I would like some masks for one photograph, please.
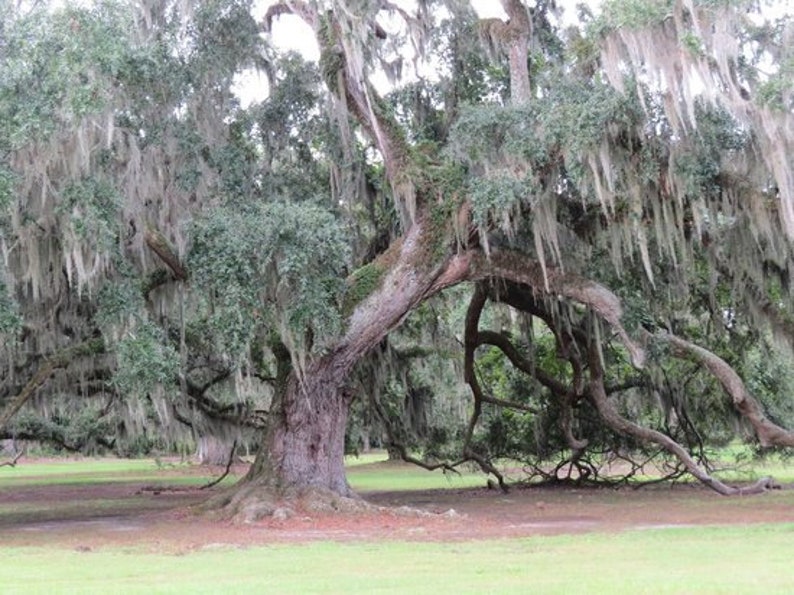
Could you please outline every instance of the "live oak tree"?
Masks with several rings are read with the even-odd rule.
[[[238,103],[229,88],[236,73],[263,60],[257,26],[244,3],[230,2],[193,6],[154,2],[98,2],[93,7],[55,8],[4,5],[2,15],[2,157],[3,333],[2,431],[6,437],[45,439],[69,449],[89,448],[95,443],[125,452],[156,443],[168,448],[192,434],[247,425],[261,426],[253,412],[226,397],[233,368],[202,342],[203,305],[187,295],[184,256],[189,215],[217,201],[224,189],[252,183],[252,149],[235,139],[234,110]],[[25,402],[37,404],[10,418]],[[170,431],[166,439],[157,435],[163,427]]]
[[[668,429],[649,427],[621,406],[630,400],[669,395],[670,360],[686,361],[709,374],[763,445],[792,446],[794,435],[773,421],[717,347],[737,324],[788,339],[791,335],[789,269],[793,225],[791,25],[786,16],[742,1],[606,2],[597,18],[580,8],[578,26],[559,27],[553,2],[502,1],[506,19],[479,20],[466,2],[308,1],[274,2],[259,25],[265,34],[292,14],[309,26],[320,50],[318,70],[267,50],[245,2],[143,3],[135,9],[108,1],[95,10],[59,11],[56,29],[18,15],[5,15],[4,30],[36,33],[42,40],[33,56],[23,43],[4,42],[14,55],[0,105],[8,113],[2,189],[10,214],[3,232],[6,295],[1,305],[4,332],[21,328],[16,347],[6,349],[6,379],[3,401],[16,408],[58,368],[63,386],[77,386],[76,346],[92,345],[91,371],[113,370],[113,395],[136,390],[172,414],[188,404],[214,419],[229,411],[212,390],[234,378],[255,392],[269,392],[263,445],[245,480],[213,503],[248,518],[272,510],[278,497],[310,496],[341,504],[352,496],[343,467],[345,433],[360,364],[419,306],[452,286],[469,283],[471,298],[462,328],[463,374],[474,400],[459,460],[472,460],[503,481],[478,437],[483,412],[496,406],[532,415],[534,408],[516,396],[486,392],[476,363],[488,346],[522,372],[556,409],[559,432],[576,460],[591,444],[580,433],[589,414],[616,434],[656,445],[681,461],[683,468],[723,494],[748,491],[719,482]],[[271,98],[247,110],[238,109],[229,90],[234,73],[257,62],[270,74]],[[379,70],[397,74],[412,48],[414,63],[439,72],[403,88],[410,101],[387,100],[371,81]],[[525,334],[480,328],[488,303],[523,321]],[[47,88],[36,87],[21,66],[36,59]],[[554,345],[554,357],[540,358],[537,329]],[[675,424],[686,426],[679,392]],[[78,41],[96,53],[69,53]],[[74,323],[50,316],[60,308]]]
[[[620,416],[608,396],[606,369],[617,353],[637,369],[645,367],[650,344],[669,344],[673,355],[694,358],[717,378],[765,444],[789,445],[792,435],[769,421],[724,360],[663,329],[628,328],[619,295],[597,280],[599,268],[609,261],[618,273],[628,274],[626,262],[641,262],[645,296],[684,289],[696,262],[706,262],[714,271],[726,257],[733,277],[754,279],[734,291],[737,303],[751,291],[766,295],[779,279],[755,274],[766,259],[786,257],[790,229],[785,216],[770,216],[770,201],[784,211],[789,195],[782,189],[790,173],[785,134],[766,134],[773,129],[791,132],[788,83],[774,82],[783,105],[747,104],[755,93],[768,93],[770,82],[759,80],[753,67],[759,58],[740,40],[745,13],[732,5],[669,4],[661,14],[655,6],[608,2],[604,17],[592,23],[584,39],[570,33],[578,52],[573,65],[564,58],[532,84],[528,54],[535,20],[547,7],[504,1],[509,21],[478,23],[489,44],[510,64],[510,104],[477,106],[457,116],[449,139],[433,139],[445,148],[413,144],[368,80],[368,62],[382,30],[376,21],[380,11],[398,11],[420,41],[428,13],[416,20],[388,3],[336,3],[327,12],[304,2],[282,2],[269,11],[266,24],[287,11],[301,16],[317,33],[324,79],[338,100],[378,147],[404,231],[380,256],[351,276],[352,291],[365,282],[366,291],[333,347],[292,375],[282,398],[283,422],[270,427],[269,441],[245,483],[232,497],[232,509],[257,496],[263,488],[318,488],[349,494],[341,464],[342,435],[351,396],[344,390],[351,368],[417,305],[442,289],[467,280],[487,284],[501,301],[499,287],[505,283],[522,295],[513,305],[543,320],[556,336],[560,356],[571,364],[572,380],[567,385],[528,365],[527,370],[561,400],[563,428],[573,451],[587,447],[572,431],[573,407],[589,401],[607,425],[621,433],[656,443],[681,459],[687,470],[722,493],[741,492],[710,477],[674,439]],[[477,331],[482,290],[475,295],[466,329],[467,378],[475,398],[470,434],[486,397],[478,387],[471,362],[476,347],[486,342],[497,345],[518,366],[520,359],[505,338]],[[711,139],[700,134],[699,121],[722,117],[729,145],[707,148]],[[785,52],[781,37],[770,35],[769,55]],[[731,31],[732,45],[712,39],[712,31]],[[464,454],[488,469],[490,464],[470,448]],[[752,230],[746,242],[739,238],[745,216]],[[705,91],[697,93],[692,82],[696,71]],[[725,151],[743,155],[729,163],[724,160]],[[653,269],[652,250],[665,277]],[[767,312],[781,315],[776,303]]]

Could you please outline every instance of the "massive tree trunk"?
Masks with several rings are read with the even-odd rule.
[[[285,392],[277,399],[263,446],[249,472],[245,482],[283,493],[298,492],[314,488],[331,491],[342,496],[353,496],[347,481],[344,468],[344,439],[351,398],[344,386],[344,374],[335,363],[334,358],[324,358],[310,366],[302,380],[292,375]]]
[[[255,462],[246,477],[231,492],[212,502],[211,506],[221,505],[232,514],[247,521],[274,512],[280,499],[306,498],[323,500],[335,508],[354,495],[346,480],[344,465],[344,437],[352,396],[345,386],[352,367],[411,311],[419,302],[449,284],[442,279],[448,259],[435,266],[428,266],[425,256],[429,239],[424,218],[413,225],[404,238],[396,241],[387,253],[370,265],[381,271],[379,285],[357,304],[348,319],[347,331],[330,353],[309,360],[304,369],[291,371],[277,387],[264,442]],[[458,282],[461,275],[448,278]]]
[[[311,363],[300,377],[293,372],[272,404],[268,427],[256,458],[245,477],[228,492],[209,502],[209,509],[222,508],[225,515],[240,521],[251,522],[285,509],[283,501],[302,502],[310,508],[319,506],[337,508],[356,497],[347,482],[344,465],[344,439],[351,398],[344,385],[346,370],[332,354]]]

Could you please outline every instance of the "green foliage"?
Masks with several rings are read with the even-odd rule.
[[[791,56],[781,62],[776,73],[760,83],[757,92],[761,103],[773,109],[780,110],[791,110],[794,102],[794,56]],[[786,49],[791,52],[791,47]]]
[[[681,43],[691,53],[699,56],[703,55],[704,49],[702,41],[695,33],[687,32],[681,36]]]
[[[97,298],[98,306],[95,319],[100,328],[107,330],[126,324],[138,317],[144,309],[143,295],[140,286],[131,279],[124,278],[116,282],[105,283],[100,289]]]
[[[750,350],[743,354],[741,370],[747,388],[764,406],[768,415],[774,422],[783,427],[794,427],[794,402],[790,397],[794,392],[794,372],[788,354],[758,341]]]
[[[196,221],[192,229],[193,239],[188,261],[196,286],[206,293],[214,330],[222,340],[228,353],[238,355],[247,347],[257,327],[263,324],[281,333],[286,344],[311,349],[302,339],[309,330],[318,344],[340,331],[341,319],[337,305],[343,288],[342,271],[348,260],[348,246],[342,228],[330,212],[310,204],[269,203],[244,212],[226,208],[217,209]]]
[[[602,6],[602,13],[600,27],[619,28],[623,27],[635,29],[657,24],[672,13],[674,2],[670,0],[606,0]]]
[[[9,288],[6,283],[3,267],[0,261],[0,336],[6,341],[10,343],[9,338],[18,332],[21,328],[23,320],[20,314],[18,305],[10,294]]]
[[[113,376],[113,384],[120,393],[128,397],[145,396],[159,386],[171,386],[177,381],[179,370],[179,355],[166,340],[162,329],[147,321],[141,321],[120,340],[116,348],[117,356],[117,368]]]
[[[578,156],[585,154],[617,131],[629,128],[640,121],[641,110],[635,96],[621,94],[608,85],[596,82],[592,84],[560,80],[554,95],[542,104],[543,111],[538,117],[538,122],[547,130],[546,137],[554,140],[568,152]]]
[[[448,150],[452,156],[468,164],[488,163],[491,167],[522,163],[540,169],[561,151],[566,161],[575,163],[609,138],[610,132],[635,125],[640,115],[636,98],[624,95],[603,83],[582,83],[575,80],[558,78],[555,74],[548,79],[552,86],[548,93],[528,107],[503,107],[488,105],[467,107],[451,130],[450,146]]]
[[[98,178],[85,178],[68,183],[61,194],[61,198],[56,207],[56,212],[65,217],[75,237],[83,244],[97,250],[108,251],[117,243],[118,229],[118,211],[122,203],[122,197],[109,181]]]
[[[246,124],[249,147],[253,150],[254,172],[258,193],[270,201],[285,201],[310,199],[326,201],[332,192],[329,181],[335,167],[352,168],[354,163],[349,163],[351,147],[346,147],[342,133],[330,123],[329,116],[317,107],[323,100],[320,77],[316,65],[307,62],[293,52],[274,61],[273,66],[275,80],[266,99],[250,107],[245,117],[249,120]],[[342,188],[340,198],[349,203],[356,200],[348,188]],[[334,159],[339,162],[338,166],[333,164]]]
[[[509,213],[521,202],[532,194],[531,180],[518,180],[514,177],[506,174],[472,179],[469,190],[474,221],[485,228],[492,220],[499,220],[502,213]]]
[[[257,175],[257,171],[260,166],[258,153],[260,149],[251,137],[251,131],[254,127],[252,114],[247,111],[238,111],[229,125],[229,142],[219,147],[210,147],[208,153],[208,163],[218,172],[219,178],[217,185],[218,190],[228,203],[242,202],[258,194],[258,183],[262,183]]]
[[[190,24],[193,44],[189,49],[189,58],[192,62],[191,66],[198,73],[208,72],[223,73],[228,80],[242,68],[252,66],[257,55],[256,49],[259,45],[260,27],[251,14],[252,0],[208,0],[198,4]]]
[[[109,418],[102,418],[99,405],[89,405],[76,410],[73,403],[68,403],[68,398],[56,398],[49,404],[54,413],[47,418],[28,411],[23,411],[14,418],[12,428],[17,435],[35,437],[39,440],[46,441],[53,448],[55,453],[60,453],[77,450],[89,455],[102,450],[100,443],[107,442],[107,437],[113,434],[113,421]]]
[[[62,125],[69,125],[84,116],[104,108],[112,94],[112,78],[123,66],[128,56],[130,32],[134,30],[132,7],[119,2],[103,1],[90,8],[72,7],[56,11],[32,10],[17,19],[7,19],[4,25],[3,58],[0,80],[0,149],[11,149],[35,139],[45,139]]]
[[[10,211],[12,205],[16,199],[16,191],[17,175],[11,169],[7,167],[0,160],[0,233],[3,233],[8,226]]]
[[[705,195],[713,195],[721,191],[720,177],[725,162],[749,147],[751,139],[749,133],[726,112],[718,108],[711,108],[699,102],[696,115],[698,123],[697,134],[686,143],[682,143],[677,149],[674,160],[675,173],[688,194],[694,197]]]

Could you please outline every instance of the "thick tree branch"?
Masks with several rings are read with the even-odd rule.
[[[386,412],[379,400],[373,395],[371,399],[376,415],[380,420],[386,432],[388,440],[388,446],[398,452],[402,461],[421,467],[429,471],[441,469],[445,472],[450,472],[459,473],[456,468],[457,467],[470,459],[465,458],[452,463],[441,461],[434,463],[427,462],[411,455],[402,440],[397,436],[394,428],[390,422],[390,417]]]
[[[794,433],[778,426],[767,418],[760,403],[750,394],[741,378],[727,362],[709,350],[669,333],[658,333],[653,336],[670,344],[674,347],[673,353],[680,357],[685,356],[694,358],[702,364],[719,382],[731,398],[736,409],[753,427],[762,446],[781,446],[790,447],[794,446]]]
[[[353,115],[376,145],[382,156],[388,179],[392,187],[397,205],[404,215],[406,227],[412,223],[416,215],[416,192],[411,174],[410,148],[397,122],[388,114],[383,100],[366,79],[363,69],[363,50],[358,46],[354,36],[344,34],[340,15],[333,11],[327,11],[321,15],[314,7],[300,0],[285,0],[271,7],[265,17],[265,28],[269,29],[274,17],[290,12],[299,16],[314,29],[320,48],[320,65],[328,88]],[[367,27],[377,33],[379,26],[374,22],[362,24],[347,22],[350,27]]]
[[[655,430],[641,426],[621,416],[608,398],[604,388],[603,371],[597,347],[593,346],[589,349],[590,381],[588,389],[588,396],[595,406],[602,419],[614,430],[620,433],[634,437],[644,442],[652,442],[658,444],[681,461],[689,473],[704,484],[722,495],[735,495],[759,493],[767,490],[775,485],[772,478],[764,478],[750,486],[739,488],[727,485],[718,479],[713,477],[703,470],[683,447],[672,438]]]
[[[530,80],[528,65],[528,54],[529,44],[532,33],[532,25],[528,11],[521,0],[500,0],[509,18],[505,29],[506,37],[504,41],[507,46],[509,58],[511,89],[511,100],[514,106],[527,103],[531,100]]]
[[[67,367],[74,359],[103,352],[105,348],[104,341],[100,338],[91,339],[77,345],[63,349],[46,360],[40,367],[17,395],[10,400],[0,415],[0,432],[4,429],[13,416],[22,408],[49,379],[55,370]]]
[[[479,343],[479,334],[478,330],[480,317],[487,299],[487,294],[482,284],[476,284],[466,315],[464,339],[465,352],[464,359],[464,379],[470,386],[474,400],[474,404],[465,435],[463,448],[464,456],[474,459],[485,472],[493,474],[497,479],[500,487],[505,493],[508,489],[503,476],[486,458],[475,452],[471,445],[475,429],[482,411],[482,403],[486,400],[476,375],[475,366],[475,353]]]
[[[152,251],[156,253],[163,262],[168,266],[175,278],[180,281],[185,281],[188,277],[187,272],[170,243],[160,231],[150,227],[145,230],[144,239],[146,244]]]
[[[262,422],[243,411],[238,411],[236,405],[220,404],[206,394],[209,389],[226,379],[231,375],[230,371],[226,370],[200,386],[185,378],[185,386],[187,395],[199,410],[209,417],[234,424],[238,424],[257,429],[262,429]],[[191,425],[189,421],[183,418],[178,421]]]
[[[589,307],[612,327],[628,352],[633,365],[638,368],[642,368],[646,357],[644,349],[630,337],[621,320],[623,312],[620,300],[613,292],[599,283],[568,273],[563,273],[560,269],[553,267],[543,267],[539,262],[524,254],[508,251],[495,251],[489,256],[478,249],[458,253],[450,259],[428,289],[426,297],[463,281],[478,281],[482,280],[509,281],[526,285],[538,294],[563,297]]]
[[[513,105],[521,105],[529,102],[531,98],[530,81],[528,63],[528,52],[532,31],[532,23],[527,9],[521,0],[501,0],[501,4],[508,16],[508,21],[503,21],[497,18],[482,19],[478,25],[480,41],[493,59],[507,54],[509,62],[511,101]]]

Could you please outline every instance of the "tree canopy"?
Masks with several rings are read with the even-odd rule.
[[[345,446],[374,431],[395,453],[433,469],[473,461],[505,485],[494,461],[502,456],[523,460],[542,477],[555,478],[565,465],[576,467],[579,480],[595,479],[606,456],[672,457],[673,475],[687,472],[725,494],[747,491],[721,482],[710,474],[708,448],[739,437],[765,448],[792,446],[792,328],[790,273],[794,227],[792,21],[777,2],[605,0],[598,11],[557,2],[501,0],[505,18],[481,19],[466,1],[288,0],[270,3],[260,20],[251,1],[163,2],[104,0],[90,4],[2,8],[0,94],[0,331],[3,335],[0,429],[4,436],[51,440],[67,448],[171,448],[204,440],[261,442],[257,461],[241,486],[223,502],[238,511],[261,499],[263,491],[318,489],[349,497],[341,460]],[[269,35],[291,17],[314,33],[320,57],[316,64],[271,45]],[[268,81],[252,105],[242,106],[234,91],[238,78],[254,68]]]

